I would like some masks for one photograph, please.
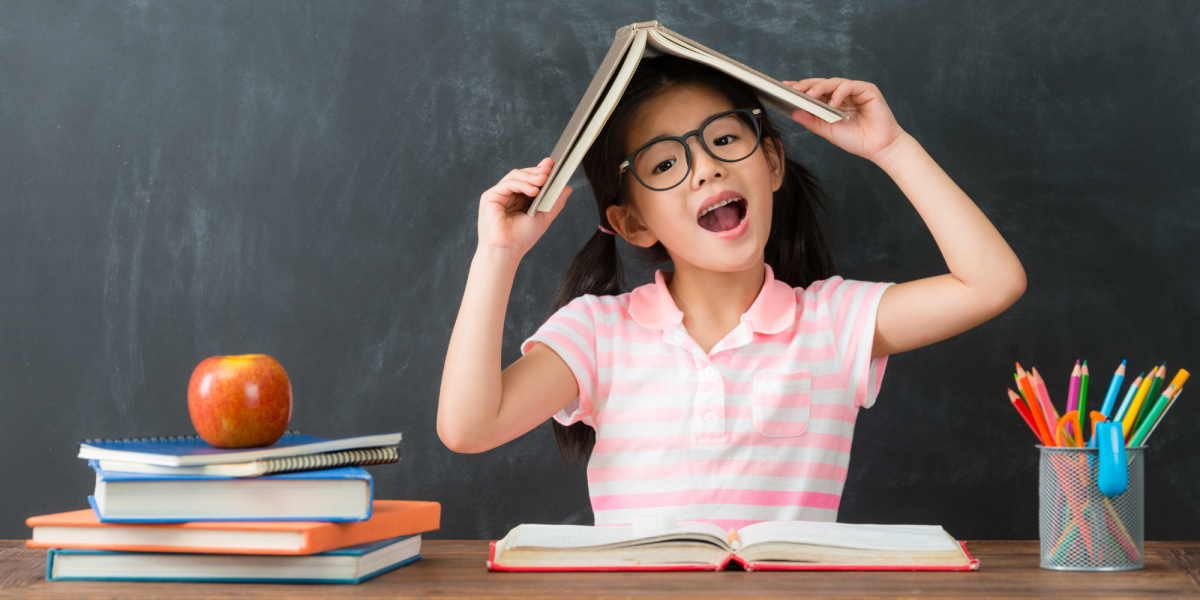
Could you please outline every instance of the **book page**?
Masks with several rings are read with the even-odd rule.
[[[649,532],[635,532],[631,526],[599,526],[553,525],[524,524],[513,529],[501,543],[507,548],[528,547],[565,549],[570,548],[594,548],[649,543],[666,540],[696,539],[725,545],[727,533],[719,527],[703,522],[683,521],[674,529]]]
[[[534,215],[536,211],[546,212],[551,209],[587,151],[595,140],[623,94],[640,61],[645,47],[647,34],[645,29],[640,29],[635,32],[631,45],[619,70],[612,80],[607,93],[588,121],[586,126],[561,164],[547,181],[528,209],[528,214]]]
[[[758,543],[785,542],[868,550],[895,551],[953,551],[960,547],[940,526],[905,525],[869,525],[800,521],[767,521],[743,527],[738,533],[743,548]]]
[[[684,38],[661,27],[649,30],[647,44],[654,49],[664,53],[692,60],[719,70],[756,88],[771,107],[790,115],[790,109],[802,109],[830,123],[834,123],[847,118],[844,113],[778,82],[731,59]]]

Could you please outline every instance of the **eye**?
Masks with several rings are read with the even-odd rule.
[[[671,160],[666,160],[660,163],[654,168],[653,173],[656,174],[660,174],[670,169],[677,161],[673,159],[669,159]]]
[[[736,141],[737,137],[731,134],[716,138],[712,143],[716,146],[722,146],[730,144]]]

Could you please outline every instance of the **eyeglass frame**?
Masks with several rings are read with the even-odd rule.
[[[698,137],[703,149],[713,158],[720,161],[730,163],[743,161],[753,155],[761,144],[762,130],[761,122],[762,110],[754,108],[742,108],[719,113],[708,118],[695,130],[690,131],[680,136],[656,138],[639,147],[622,161],[620,165],[619,174],[630,171],[642,186],[652,191],[666,191],[678,186],[686,181],[692,167],[692,158],[687,139],[693,136]],[[676,141],[684,147],[687,169],[679,182],[666,188],[654,188],[642,181],[636,170],[630,165],[638,153],[652,145],[664,141]],[[745,156],[739,159],[729,160],[717,156],[708,146],[700,132],[712,122],[720,118],[734,113],[746,114],[751,117],[750,121],[754,126],[756,134],[756,142],[754,148]]]

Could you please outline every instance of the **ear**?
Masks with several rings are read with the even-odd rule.
[[[768,162],[772,184],[772,191],[778,191],[782,185],[785,173],[784,149],[781,141],[773,138],[768,138],[763,140],[764,153]]]
[[[617,205],[610,205],[606,211],[606,216],[614,231],[632,245],[647,248],[658,242],[657,238],[648,228],[631,206]]]

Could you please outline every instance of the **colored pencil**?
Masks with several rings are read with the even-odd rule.
[[[1157,400],[1147,416],[1143,420],[1141,424],[1132,438],[1127,445],[1131,447],[1141,446],[1148,435],[1153,426],[1158,420],[1174,396],[1174,388],[1168,387]]]
[[[1084,425],[1086,421],[1086,400],[1089,383],[1089,373],[1086,360],[1084,360],[1081,370],[1081,376],[1080,389],[1077,407],[1079,415],[1079,428],[1081,440],[1086,440]]]
[[[1106,418],[1110,417],[1122,383],[1124,379],[1126,368],[1126,361],[1123,360],[1121,364],[1117,369],[1111,381],[1100,411]]]
[[[1112,416],[1111,421],[1123,421],[1134,396],[1142,383],[1145,373],[1141,373],[1131,384],[1118,410],[1116,415]]]
[[[1040,400],[1034,391],[1027,374],[1018,362],[1016,364],[1019,384],[1024,391],[1026,398],[1030,404],[1031,411],[1043,434],[1044,438],[1049,445],[1055,445],[1051,428],[1058,422],[1056,413],[1052,419],[1053,408],[1051,405],[1048,410],[1045,402]]]
[[[1030,378],[1032,384],[1039,398],[1039,402],[1048,407],[1049,406],[1057,422],[1058,414],[1049,396],[1047,386],[1036,368],[1032,368]]]
[[[1174,395],[1163,412],[1159,417],[1157,422],[1152,426],[1149,432],[1142,441],[1143,444],[1148,443],[1149,438],[1157,428],[1160,423],[1164,420],[1166,415],[1176,402],[1182,390],[1181,388],[1175,391]]]
[[[1067,413],[1077,411],[1080,386],[1080,378],[1081,374],[1080,365],[1080,361],[1077,360],[1071,374],[1069,385],[1066,409]]]
[[[1122,421],[1125,438],[1129,439],[1129,434],[1136,420],[1140,413],[1140,410],[1154,378],[1157,373],[1157,366],[1142,382],[1131,404]]]
[[[1146,419],[1147,415],[1158,398],[1164,382],[1166,373],[1166,366],[1165,362],[1158,370],[1157,374],[1153,380],[1145,398],[1145,400],[1135,420],[1132,431],[1136,431],[1140,426],[1142,422]]]
[[[1007,390],[1011,403],[1018,412],[1041,443],[1046,445],[1037,427],[1030,410],[1022,398],[1010,388]]]
[[[1028,406],[1040,433],[1045,445],[1051,446],[1055,445],[1053,439],[1050,429],[1051,426],[1050,421],[1029,384],[1027,375],[1017,362],[1017,377],[1018,389],[1020,389],[1027,402]]]
[[[1183,385],[1187,380],[1190,377],[1190,373],[1184,369],[1180,369],[1172,380],[1170,385],[1176,389],[1177,391],[1181,389]]]

